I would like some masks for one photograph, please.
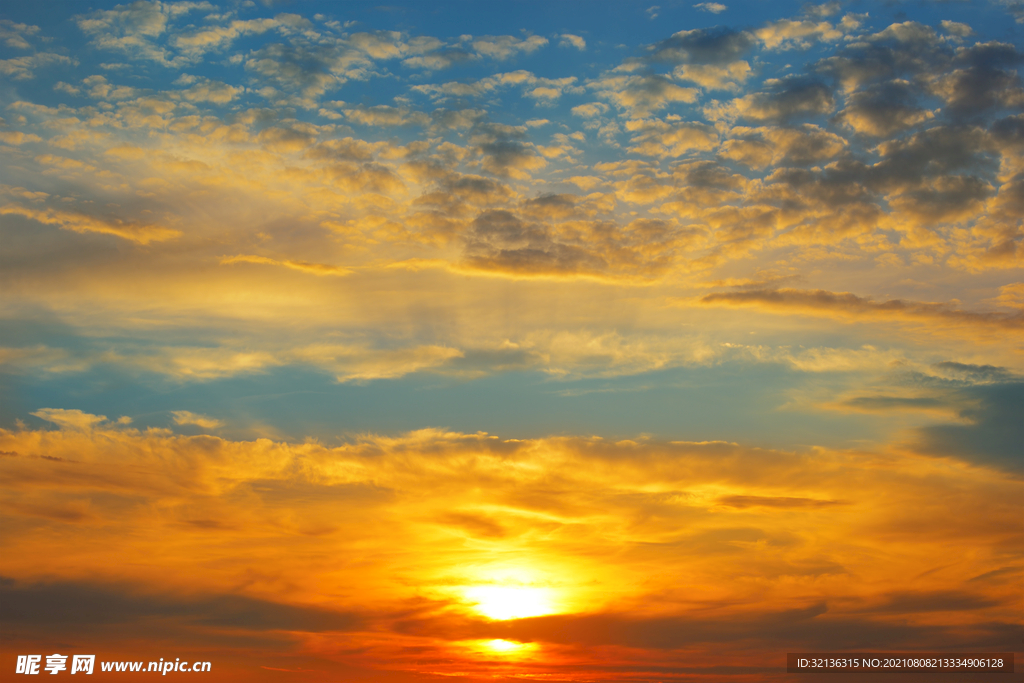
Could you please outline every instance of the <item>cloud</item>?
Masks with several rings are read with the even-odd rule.
[[[432,369],[439,369],[454,360],[464,356],[464,352],[459,349],[441,345],[420,345],[408,348],[373,348],[326,343],[314,344],[297,349],[290,354],[292,360],[313,364],[333,373],[338,382],[361,382],[402,377],[409,374]]]
[[[442,101],[449,98],[477,97],[495,92],[506,87],[517,86],[523,89],[524,96],[532,97],[536,99],[553,101],[566,91],[582,93],[584,89],[574,85],[577,77],[566,77],[558,79],[539,78],[532,73],[524,70],[519,70],[514,72],[500,73],[470,83],[450,82],[439,85],[434,84],[413,86],[412,91],[429,95],[436,101]]]
[[[43,408],[31,414],[52,423],[65,430],[90,430],[95,426],[107,420],[106,416],[89,414],[77,409],[61,409]]]
[[[941,25],[944,31],[952,35],[955,35],[961,37],[966,37],[974,33],[973,29],[968,24],[946,20],[942,20]]]
[[[891,25],[884,30],[864,37],[854,43],[839,50],[835,55],[824,58],[812,66],[813,72],[836,79],[846,91],[850,92],[866,85],[897,79],[908,80],[912,82],[927,81],[930,74],[943,71],[950,63],[952,52],[931,27],[915,22],[909,21]]]
[[[448,48],[426,54],[406,58],[402,63],[405,67],[423,69],[431,71],[449,68],[454,65],[468,62],[479,57],[465,50],[456,48]]]
[[[0,60],[0,73],[14,80],[27,80],[35,78],[35,70],[57,64],[75,64],[74,60],[66,56],[53,53],[43,52],[29,56],[4,60]]]
[[[9,47],[16,49],[30,49],[32,45],[28,42],[28,38],[36,34],[41,30],[38,26],[15,22],[5,19],[0,20],[0,41],[2,41]]]
[[[96,99],[115,100],[126,100],[137,97],[139,94],[137,90],[129,86],[117,86],[112,84],[104,77],[100,75],[94,75],[83,79],[82,83],[83,87],[88,88],[88,95]]]
[[[735,62],[754,45],[753,37],[745,31],[739,31],[726,27],[716,27],[708,29],[696,29],[680,31],[665,40],[651,46],[647,59],[657,62],[697,64],[706,65],[710,64],[719,65]]]
[[[560,41],[559,45],[562,47],[573,47],[581,51],[586,50],[586,42],[582,37],[572,34],[560,34]]]
[[[609,107],[606,104],[597,102],[574,106],[571,111],[573,115],[585,118],[595,118],[607,112]]]
[[[706,151],[715,148],[718,143],[718,136],[714,128],[705,124],[694,122],[671,122],[655,119],[639,119],[628,121],[625,129],[633,134],[629,151],[650,156],[664,157],[678,157],[693,150]]]
[[[515,127],[502,124],[481,122],[473,126],[469,140],[479,153],[482,167],[489,172],[502,177],[527,178],[532,171],[544,168],[547,164],[534,145],[526,140],[526,127]]]
[[[917,613],[971,611],[982,609],[994,605],[991,601],[980,595],[958,590],[915,592],[908,591],[895,593],[884,597],[883,603],[869,607],[871,612],[876,613],[897,612],[906,614]]]
[[[200,382],[241,375],[254,375],[285,364],[288,360],[265,350],[234,349],[229,347],[169,346],[152,353],[136,355],[122,360],[124,365],[152,373],[156,373],[182,381]]]
[[[996,300],[1002,305],[1013,308],[1024,309],[1024,283],[1019,282],[1000,286],[1000,293]]]
[[[6,76],[21,94],[5,109],[1,255],[6,313],[0,358],[13,390],[0,397],[0,524],[15,597],[86,606],[108,599],[103,629],[173,644],[190,637],[270,653],[263,664],[313,678],[372,679],[384,661],[395,679],[425,671],[484,679],[545,673],[558,677],[729,677],[706,655],[711,642],[751,678],[765,674],[750,662],[792,644],[990,645],[1014,628],[1004,549],[1019,546],[1019,459],[1021,276],[1024,259],[1024,119],[1019,114],[1021,48],[989,27],[844,15],[833,2],[778,21],[676,30],[620,47],[567,26],[556,33],[436,38],[374,28],[413,25],[396,14],[365,15],[370,28],[242,5],[225,9],[128,2],[86,14],[80,61],[25,56],[48,48],[41,31],[5,24]],[[464,591],[509,580],[553,592],[553,614],[502,625],[482,618]],[[528,656],[477,655],[469,635],[575,659],[599,644],[608,661],[584,671]],[[685,438],[801,443],[791,451],[727,443],[669,443],[656,435],[610,433],[652,404],[640,421]],[[458,406],[495,390],[539,396],[500,416],[478,400],[486,425]],[[718,421],[670,414],[692,396],[734,411]],[[444,429],[448,413],[467,431],[501,423],[508,439]],[[597,425],[601,436],[536,436],[568,425]],[[365,419],[364,397],[403,396]],[[309,673],[313,661],[351,664],[352,671]],[[936,548],[964,548],[962,563],[950,567]],[[117,421],[116,405],[140,405],[132,423]],[[536,575],[504,577],[516,557]],[[246,397],[221,411],[217,397],[242,391]],[[331,421],[327,404],[361,404]],[[174,401],[142,401],[149,390],[174,393]],[[409,424],[442,424],[410,435],[394,431]],[[581,68],[560,73],[556,52]],[[169,613],[170,595],[193,613]]]
[[[698,89],[682,87],[674,83],[667,77],[655,73],[645,75],[607,76],[588,82],[588,86],[600,95],[610,100],[618,107],[627,111],[633,116],[645,116],[655,111],[662,109],[675,102],[691,103],[697,100],[699,93]]]
[[[101,640],[124,635],[220,649],[227,660],[260,644],[268,658],[313,652],[325,657],[343,634],[353,662],[378,667],[383,647],[390,670],[418,670],[426,653],[440,658],[456,641],[504,639],[520,643],[557,643],[571,653],[607,644],[625,650],[614,659],[617,667],[649,672],[652,661],[677,662],[679,648],[708,644],[769,652],[782,647],[954,646],[987,642],[1012,629],[1015,605],[998,580],[968,580],[1006,570],[1007,564],[979,550],[1016,542],[1019,532],[1019,484],[991,469],[905,452],[891,444],[872,452],[821,449],[800,453],[715,442],[673,442],[567,437],[514,440],[431,428],[398,435],[360,434],[332,447],[316,442],[244,441],[111,426],[82,414],[58,430],[0,430],[5,555],[21,557],[15,577],[0,580],[6,625],[28,638],[70,637],[86,624]],[[470,596],[480,587],[538,588],[553,595],[551,614],[503,621],[485,619]],[[55,565],[43,550],[52,534],[63,535],[62,553],[77,561]],[[935,549],[955,544],[976,550],[951,568]],[[902,578],[878,569],[887,557],[918,578],[910,591]],[[509,555],[533,557],[526,573]],[[721,661],[700,659],[687,666],[710,667]],[[338,562],[355,548],[359,562]],[[771,588],[751,597],[750,583]],[[239,545],[251,561],[237,563]]]
[[[681,64],[674,69],[673,74],[677,79],[693,81],[707,90],[738,90],[743,83],[752,75],[750,65],[745,61],[739,61],[721,65]]]
[[[717,500],[718,504],[736,508],[764,507],[769,508],[817,508],[845,504],[841,501],[831,500],[822,500],[807,498],[777,497],[751,496],[743,496],[733,495],[723,497]]]
[[[24,370],[39,368],[49,372],[83,372],[98,364],[116,363],[127,372],[159,375],[176,382],[207,382],[242,376],[254,377],[282,367],[301,367],[331,376],[339,383],[353,382],[362,383],[377,380],[398,378],[413,373],[429,371],[458,375],[467,369],[455,363],[473,353],[480,357],[486,356],[485,349],[466,351],[444,344],[374,345],[357,339],[346,342],[320,342],[299,344],[255,343],[250,345],[214,344],[202,346],[172,344],[121,353],[99,352],[72,353],[57,349],[35,348],[0,348],[0,363],[13,364]],[[178,424],[195,424],[208,430],[223,426],[219,421],[188,411],[172,411]],[[496,368],[484,367],[475,369],[476,375],[502,368],[503,361],[496,359]],[[52,415],[48,413],[43,419],[51,419]]]
[[[93,45],[100,49],[120,51],[137,58],[155,61],[167,66],[184,64],[184,58],[172,56],[169,51],[156,45],[154,40],[168,31],[170,22],[193,11],[215,9],[209,3],[185,2],[173,3],[151,2],[140,0],[129,5],[119,5],[111,10],[98,10],[74,18],[82,31],[92,36]]]
[[[781,19],[775,22],[771,22],[754,32],[767,50],[809,49],[816,41],[829,42],[835,42],[843,37],[844,33],[827,22],[822,21]]]
[[[358,124],[371,126],[388,127],[411,125],[428,126],[432,120],[430,116],[422,112],[414,111],[404,108],[393,107],[385,105],[377,105],[370,107],[359,107],[344,110],[345,116],[351,121]]]
[[[555,242],[542,225],[526,223],[508,211],[488,211],[475,218],[472,235],[467,245],[467,254],[472,265],[481,268],[535,274],[567,272],[574,273],[582,270],[601,271],[606,265],[602,258],[577,245]]]
[[[193,596],[154,593],[152,587],[138,587],[82,581],[61,581],[46,583],[15,582],[5,579],[0,584],[0,591],[5,605],[4,620],[9,627],[33,630],[80,628],[85,625],[107,629],[118,626],[136,627],[141,622],[156,620],[176,622],[182,627],[222,629],[238,629],[244,632],[286,631],[321,632],[342,632],[359,630],[364,620],[357,614],[311,606],[292,605],[233,594]]]
[[[920,441],[918,446],[922,451],[938,455],[946,455],[1009,471],[1019,477],[1024,477],[1024,459],[1021,455],[1020,445],[1024,436],[1024,429],[1019,418],[1024,406],[1024,383],[1012,380],[978,385],[964,391],[975,401],[960,410],[960,419],[968,424],[938,424],[924,427],[919,430]]]
[[[768,79],[765,83],[766,88],[762,91],[742,96],[724,104],[713,102],[704,108],[705,115],[713,120],[743,118],[757,121],[776,122],[784,122],[794,118],[806,116],[815,116],[831,112],[834,107],[834,99],[830,88],[820,81],[804,76],[788,76],[782,79]]]
[[[721,156],[754,168],[761,168],[771,165],[806,165],[834,158],[849,149],[846,140],[813,124],[804,124],[793,128],[769,127],[750,128],[736,126],[729,132],[734,138],[723,142]]]
[[[281,266],[306,273],[321,276],[344,276],[349,274],[353,271],[342,267],[325,264],[294,260],[280,260],[254,255],[244,255],[239,255],[222,257],[219,262],[223,265],[230,265],[240,263],[249,263]]]
[[[917,319],[941,322],[953,327],[964,327],[1004,329],[1012,330],[1024,327],[1024,315],[1016,314],[981,313],[960,310],[949,304],[906,301],[896,299],[880,302],[847,293],[836,293],[820,290],[770,289],[754,289],[750,291],[707,294],[700,301],[706,305],[751,306],[769,310],[803,312],[839,318],[895,319],[912,320]]]
[[[916,106],[917,94],[908,82],[889,81],[852,94],[847,100],[847,106],[835,116],[837,121],[859,133],[876,137],[887,137],[933,119],[935,114],[931,111]]]
[[[215,26],[178,34],[172,37],[171,42],[183,53],[187,55],[193,61],[198,59],[208,51],[224,49],[239,37],[249,35],[260,35],[276,28],[295,25],[294,15],[279,15],[275,18],[266,18],[250,20],[236,20],[225,26]]]
[[[34,134],[26,134],[19,131],[0,131],[0,141],[6,144],[13,145],[20,145],[33,142],[41,142],[42,139],[38,136]]]
[[[947,111],[959,116],[974,116],[991,109],[1019,108],[1024,102],[1024,89],[1016,69],[1024,60],[1024,55],[1011,44],[994,41],[957,49],[954,61],[955,69],[939,78],[932,88],[933,92],[941,96],[946,102]]]
[[[464,61],[470,57],[459,50],[446,49],[443,43],[435,38],[424,36],[410,38],[401,33],[393,31],[356,32],[342,39],[330,40],[292,40],[287,43],[268,44],[249,53],[245,61],[245,66],[285,92],[299,91],[306,100],[318,97],[330,89],[338,87],[351,80],[364,80],[381,75],[376,68],[377,62],[399,59],[408,67],[433,69],[444,68],[457,61]]]
[[[83,371],[89,367],[89,362],[84,359],[74,357],[64,349],[52,348],[42,344],[33,346],[16,348],[10,347],[0,347],[0,365],[5,366],[5,372],[14,373],[25,373],[39,369],[54,373]]]
[[[200,77],[183,76],[178,78],[176,83],[187,85],[191,85],[191,87],[176,93],[185,99],[192,102],[210,102],[216,104],[227,104],[245,92],[244,88],[231,86],[225,83]]]
[[[935,413],[942,415],[947,415],[951,412],[949,403],[941,398],[925,396],[857,396],[842,402],[842,407],[872,413],[890,413],[904,411]]]
[[[206,429],[216,429],[225,425],[222,421],[199,414],[183,410],[171,412],[176,425],[194,425]]]
[[[182,235],[181,231],[152,224],[133,223],[114,218],[102,218],[52,209],[34,209],[12,204],[0,207],[0,215],[13,216],[20,216],[47,225],[55,225],[62,229],[85,234],[90,233],[112,235],[141,245],[175,239]]]
[[[368,60],[359,53],[340,51],[337,47],[319,46],[313,48],[288,46],[281,44],[272,44],[255,51],[246,59],[244,66],[287,92],[297,90],[306,98],[318,97],[330,89],[339,86],[351,78],[362,79],[367,76],[365,68]]]
[[[197,3],[177,3],[165,5],[159,2],[141,2],[119,6],[112,10],[98,11],[77,18],[77,22],[82,30],[88,33],[98,33],[102,31],[116,32],[129,35],[158,36],[166,30],[169,17],[186,13],[201,6]]]
[[[933,369],[950,378],[967,382],[972,385],[1005,382],[1012,380],[1014,375],[1005,368],[989,365],[980,365],[950,361],[942,361],[934,365]]]
[[[1009,14],[1015,18],[1016,23],[1024,23],[1024,7],[1022,7],[1019,0],[1002,0],[1002,3]]]
[[[524,39],[518,39],[512,36],[506,35],[502,36],[481,36],[472,40],[471,45],[478,54],[500,61],[504,61],[520,54],[530,54],[548,44],[548,40],[540,36],[530,36]]]
[[[703,11],[715,14],[722,13],[728,9],[727,5],[715,2],[705,2],[693,5],[694,8]]]
[[[670,221],[654,219],[636,219],[624,225],[586,218],[587,206],[570,195],[546,195],[527,201],[518,213],[506,210],[491,210],[483,212],[474,219],[470,233],[466,236],[465,265],[473,269],[519,276],[587,276],[604,279],[657,277],[671,262],[671,253],[696,239],[695,231],[680,229]]]
[[[70,95],[75,96],[80,95],[81,89],[63,81],[59,81],[53,85],[53,89],[58,92],[64,92]]]

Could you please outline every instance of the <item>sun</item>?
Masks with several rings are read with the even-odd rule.
[[[523,643],[499,639],[488,640],[483,642],[483,646],[487,649],[491,651],[504,654],[507,653],[519,653],[525,650],[529,650],[537,648],[534,643]]]
[[[466,598],[475,603],[475,609],[488,618],[496,620],[516,619],[544,615],[553,612],[551,597],[549,589],[524,586],[476,586],[465,589],[464,593]]]
[[[537,643],[531,642],[520,642],[501,639],[492,639],[490,640],[476,640],[465,643],[467,653],[477,658],[483,658],[493,660],[498,659],[508,662],[520,660],[534,659],[538,656],[539,647]]]

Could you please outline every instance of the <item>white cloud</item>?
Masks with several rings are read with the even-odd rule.
[[[33,412],[30,414],[57,425],[64,429],[87,431],[96,425],[107,420],[107,416],[89,414],[77,409],[59,409],[45,408]]]
[[[178,411],[172,411],[173,418],[176,424],[181,425],[193,425],[198,426],[204,429],[216,429],[224,425],[222,421],[203,415],[183,410]]]
[[[609,76],[589,82],[589,86],[621,108],[629,111],[632,115],[643,116],[663,108],[674,102],[692,103],[697,100],[699,89],[682,87],[674,83],[667,77],[656,74],[647,75]]]
[[[9,77],[14,80],[27,80],[33,78],[35,69],[56,64],[77,64],[74,60],[65,56],[52,53],[39,53],[29,56],[6,60],[0,60],[0,73]]]
[[[0,20],[0,41],[2,41],[9,47],[17,49],[29,49],[31,46],[26,38],[39,32],[39,26],[16,23],[9,20]]]
[[[529,54],[548,44],[548,40],[540,36],[531,36],[522,40],[509,35],[504,36],[483,36],[473,40],[472,46],[478,54],[501,61],[511,58],[521,53]]]
[[[703,11],[709,12],[714,14],[718,14],[727,10],[727,6],[723,4],[715,2],[705,2],[693,5],[694,8]]]
[[[582,37],[571,34],[562,34],[559,45],[563,47],[574,47],[582,51],[586,49],[586,42]]]
[[[595,102],[572,107],[571,112],[573,115],[585,118],[593,118],[601,115],[607,112],[609,108],[605,103]]]

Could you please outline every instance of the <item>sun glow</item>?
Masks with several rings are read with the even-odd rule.
[[[490,619],[505,620],[539,616],[553,612],[550,590],[542,588],[515,586],[477,586],[466,589],[464,593],[469,600],[475,603],[475,609]]]
[[[513,653],[520,652],[524,650],[533,649],[533,644],[529,643],[522,643],[500,639],[496,639],[483,642],[484,647],[492,651],[502,653]]]

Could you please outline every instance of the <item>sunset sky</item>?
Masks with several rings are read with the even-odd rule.
[[[5,2],[0,21],[0,672],[11,676],[18,654],[96,654],[98,660],[208,660],[213,681],[817,681],[814,675],[784,673],[787,651],[1024,652],[1024,84],[1024,4],[1015,0],[964,2],[469,2],[46,2]]]

